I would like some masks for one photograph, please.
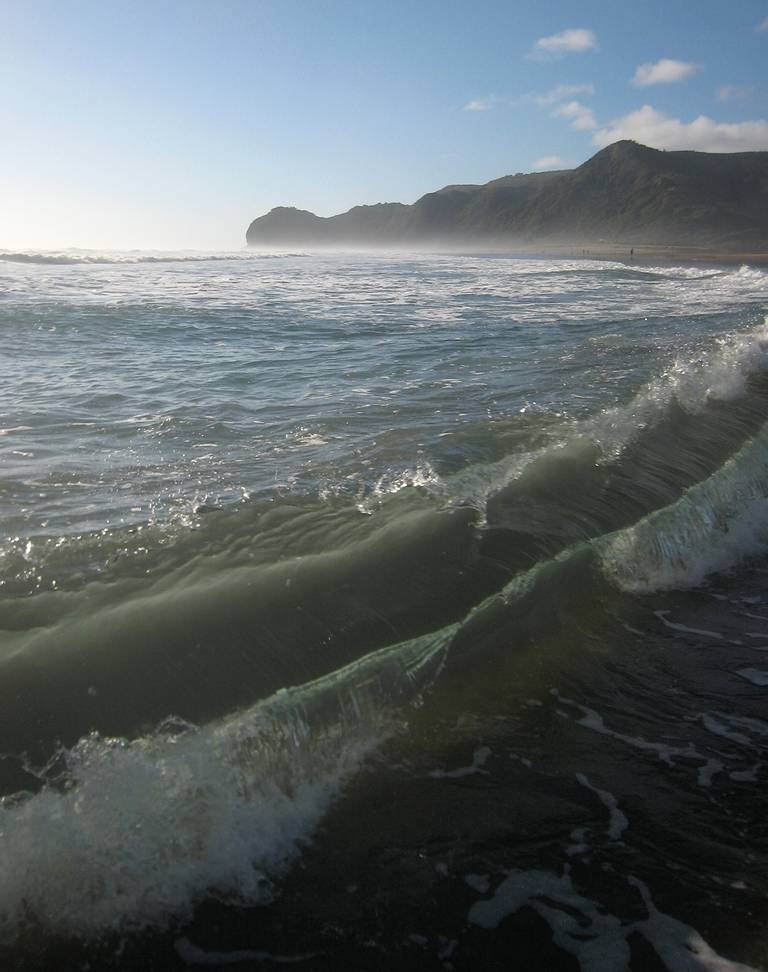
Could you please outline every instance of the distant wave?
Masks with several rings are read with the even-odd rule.
[[[0,251],[0,261],[15,263],[43,265],[79,265],[100,264],[113,265],[167,263],[198,263],[228,261],[253,261],[275,259],[283,257],[302,257],[306,254],[296,252],[276,253],[259,253],[241,252],[210,254],[186,255],[160,254],[110,254],[92,253],[74,254],[65,252],[7,251]]]

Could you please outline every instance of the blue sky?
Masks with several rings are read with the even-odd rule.
[[[511,172],[577,165],[615,138],[632,137],[658,147],[724,151],[768,149],[768,0],[595,2],[464,0],[81,0],[2,0],[0,42],[0,247],[241,248],[248,221],[277,204],[291,204],[327,215],[360,203],[412,200],[450,182],[483,182]]]

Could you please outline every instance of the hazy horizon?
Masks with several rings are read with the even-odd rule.
[[[123,10],[85,0],[66,6],[50,2],[7,4],[0,54],[5,142],[0,161],[0,249],[242,250],[249,221],[278,205],[292,205],[326,217],[358,205],[389,201],[408,203],[448,183],[482,183],[512,172],[573,167],[618,138],[632,138],[657,148],[732,151],[768,149],[768,123],[763,69],[768,43],[768,9],[756,1],[740,4],[737,12],[710,1],[697,7],[696,18],[660,2],[638,5],[583,4],[576,15],[562,2],[543,10],[529,2],[514,7],[487,0],[470,8],[462,3],[391,4],[381,10],[354,8],[339,0],[320,6],[302,2],[140,4]]]

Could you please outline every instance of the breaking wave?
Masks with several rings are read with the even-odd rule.
[[[279,431],[282,463],[297,449],[314,450],[305,480],[280,475],[280,489],[243,491],[239,502],[186,503],[183,515],[62,532],[15,533],[0,547],[0,709],[4,718],[0,814],[0,943],[29,930],[86,937],[168,927],[210,894],[233,902],[266,903],[274,880],[286,871],[344,786],[383,742],[421,719],[419,745],[440,725],[429,708],[478,716],[491,689],[505,694],[518,683],[514,660],[535,645],[537,669],[549,645],[563,658],[578,651],[575,632],[598,641],[624,608],[657,591],[692,587],[768,549],[768,320],[748,330],[698,338],[653,377],[622,362],[628,378],[615,396],[592,397],[584,411],[550,408],[545,419],[526,406],[510,417],[434,418],[433,439],[415,422],[412,437],[387,436],[402,400],[425,398],[431,419],[447,402],[442,382],[381,385],[380,424],[360,420],[361,436],[349,450],[320,417],[298,418],[290,386]],[[266,259],[265,254],[200,255],[4,253],[0,260],[47,264],[189,262]],[[751,293],[766,279],[760,270],[686,273],[673,268],[640,273],[645,284],[689,279],[725,289],[737,276]],[[477,744],[472,764],[429,773],[432,781],[491,776],[491,748]],[[314,353],[350,337],[334,325],[316,339],[300,338],[310,350],[294,388],[313,379]],[[263,362],[260,340],[278,340],[247,325],[230,336],[236,359],[250,339],[250,364]],[[51,484],[22,471],[7,488],[37,504]],[[3,431],[10,451],[35,419],[22,414]],[[232,443],[217,413],[199,446]],[[537,872],[538,887],[568,899],[570,885]],[[399,325],[400,307],[393,302],[395,321],[380,322],[385,343]],[[367,366],[376,374],[389,347],[376,345]],[[209,321],[211,341],[222,340],[224,316]],[[283,379],[285,368],[278,359],[265,400]],[[742,666],[742,677],[762,686],[765,672]],[[74,472],[61,485],[92,488]],[[290,305],[284,313],[292,328],[302,314]],[[442,325],[445,301],[431,309]],[[493,401],[499,386],[478,398]],[[208,344],[195,363],[208,362]],[[155,390],[165,395],[165,374]]]
[[[26,768],[43,786],[38,792],[19,792],[0,800],[0,844],[4,861],[0,881],[0,937],[7,945],[26,927],[40,927],[49,933],[85,936],[160,927],[187,914],[205,892],[252,904],[270,900],[271,880],[285,870],[349,776],[378,744],[401,725],[408,709],[433,682],[452,631],[447,630],[378,652],[315,682],[285,691],[234,715],[201,728],[170,717],[153,733],[131,740],[89,734],[71,748],[58,750],[43,769]]]
[[[262,252],[240,251],[221,253],[166,253],[148,254],[144,251],[135,253],[127,252],[106,253],[102,252],[40,251],[0,251],[0,261],[27,264],[71,266],[86,265],[120,265],[176,263],[204,263],[226,261],[254,261],[304,256],[306,254],[295,252],[266,253]]]
[[[768,426],[765,426],[757,438],[751,441],[711,477],[687,490],[681,499],[671,507],[656,511],[635,525],[609,539],[602,555],[603,567],[609,577],[623,589],[638,592],[691,587],[699,585],[710,575],[731,569],[750,557],[764,553],[768,547]]]

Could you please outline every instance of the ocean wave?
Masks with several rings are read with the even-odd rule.
[[[270,899],[271,879],[285,871],[349,776],[381,741],[398,728],[404,711],[427,690],[437,674],[452,628],[384,649],[314,683],[286,690],[235,715],[200,728],[170,718],[153,733],[131,740],[89,734],[71,748],[59,750],[44,769],[32,770],[44,784],[37,793],[19,793],[0,800],[0,845],[4,859],[0,880],[0,939],[8,945],[28,926],[61,935],[91,936],[160,927],[188,913],[203,895],[212,894],[245,903],[262,903]]]
[[[763,378],[768,372],[768,323],[722,337],[699,352],[680,354],[664,372],[641,387],[629,402],[581,419],[522,417],[513,425],[514,441],[524,444],[491,462],[472,462],[453,472],[444,470],[437,459],[420,458],[410,465],[393,466],[372,476],[364,464],[343,478],[338,475],[336,457],[326,468],[313,458],[314,483],[288,484],[268,495],[257,493],[223,508],[195,498],[175,504],[173,514],[127,526],[63,536],[11,536],[0,547],[0,589],[10,595],[81,586],[104,572],[114,579],[174,569],[193,557],[205,556],[237,541],[262,565],[294,548],[291,521],[278,512],[299,513],[309,539],[300,545],[301,555],[325,553],[325,517],[334,522],[330,535],[344,519],[344,535],[351,544],[364,536],[356,513],[377,514],[375,528],[395,515],[392,503],[410,504],[409,495],[417,492],[424,500],[413,501],[424,510],[469,508],[477,513],[476,525],[539,531],[540,551],[550,554],[572,542],[619,529],[677,500],[683,492],[712,473],[762,426],[768,393]],[[299,425],[296,435],[309,447],[330,436],[321,425]],[[278,532],[262,529],[261,512],[273,510],[281,525]]]
[[[543,489],[551,489],[563,475],[573,475],[574,466],[591,468],[632,461],[628,451],[640,441],[644,441],[646,461],[650,454],[666,480],[687,487],[707,465],[707,454],[711,447],[706,435],[697,443],[696,468],[688,461],[687,452],[695,443],[679,442],[682,422],[688,422],[687,432],[694,428],[695,419],[721,403],[736,402],[749,396],[751,379],[768,372],[768,316],[761,325],[746,331],[724,336],[697,355],[679,355],[663,373],[643,386],[628,403],[602,410],[595,415],[566,422],[549,430],[549,443],[537,449],[510,454],[495,462],[473,464],[457,473],[426,485],[435,489],[435,495],[474,506],[486,520],[495,499],[521,480],[540,482]],[[718,428],[733,448],[744,435],[744,413],[720,414],[715,427],[707,435],[716,439]],[[765,403],[760,391],[753,406],[744,410],[753,413],[753,421],[761,420]],[[712,460],[718,464],[720,452],[712,447]],[[659,433],[666,424],[668,428],[665,437]]]
[[[724,336],[718,339],[714,347],[694,356],[678,356],[670,367],[661,375],[642,388],[628,405],[609,409],[586,421],[584,432],[597,441],[605,457],[618,456],[632,438],[667,414],[674,403],[688,413],[699,413],[709,402],[733,400],[744,395],[749,375],[768,370],[768,315],[762,324],[748,331]]]
[[[477,655],[497,648],[505,657],[530,640],[543,643],[569,619],[569,631],[595,600],[626,590],[637,593],[695,584],[755,552],[746,523],[768,540],[768,426],[718,469],[674,503],[625,529],[565,548],[559,555],[520,573],[468,611],[460,621],[411,640],[385,647],[309,684],[285,691],[200,728],[173,721],[133,740],[87,735],[68,749],[58,750],[43,769],[25,766],[43,785],[37,793],[6,798],[0,807],[4,868],[0,880],[0,927],[9,941],[29,922],[42,924],[48,932],[83,935],[165,926],[170,919],[185,915],[204,894],[251,902],[268,901],[271,880],[284,872],[350,775],[388,734],[395,731],[407,708],[440,679],[466,686],[468,674],[478,672]]]
[[[678,502],[670,507],[656,511],[633,526],[606,540],[601,556],[604,572],[622,589],[638,593],[698,586],[710,575],[727,570],[768,549],[768,424],[757,437],[748,443],[709,478],[687,490]]]
[[[392,642],[418,637],[460,618],[476,597],[478,579],[462,575],[476,557],[477,539],[469,510],[442,516],[424,496],[411,493],[370,518],[350,506],[285,503],[275,509],[256,509],[212,515],[211,532],[197,545],[194,531],[168,550],[133,560],[125,556],[103,572],[32,595],[0,597],[0,704],[9,722],[2,738],[6,751],[25,752],[40,762],[60,740],[69,745],[95,725],[108,735],[131,736],[173,711],[195,723],[205,722],[273,693],[283,685],[318,678]],[[493,579],[481,579],[484,592],[495,587]]]
[[[228,261],[239,261],[252,262],[289,257],[294,258],[307,255],[299,252],[270,253],[243,251],[234,251],[230,253],[195,254],[183,253],[109,253],[97,252],[75,253],[67,251],[0,251],[0,261],[26,264],[71,266],[86,265],[121,265],[177,263],[204,263]]]

